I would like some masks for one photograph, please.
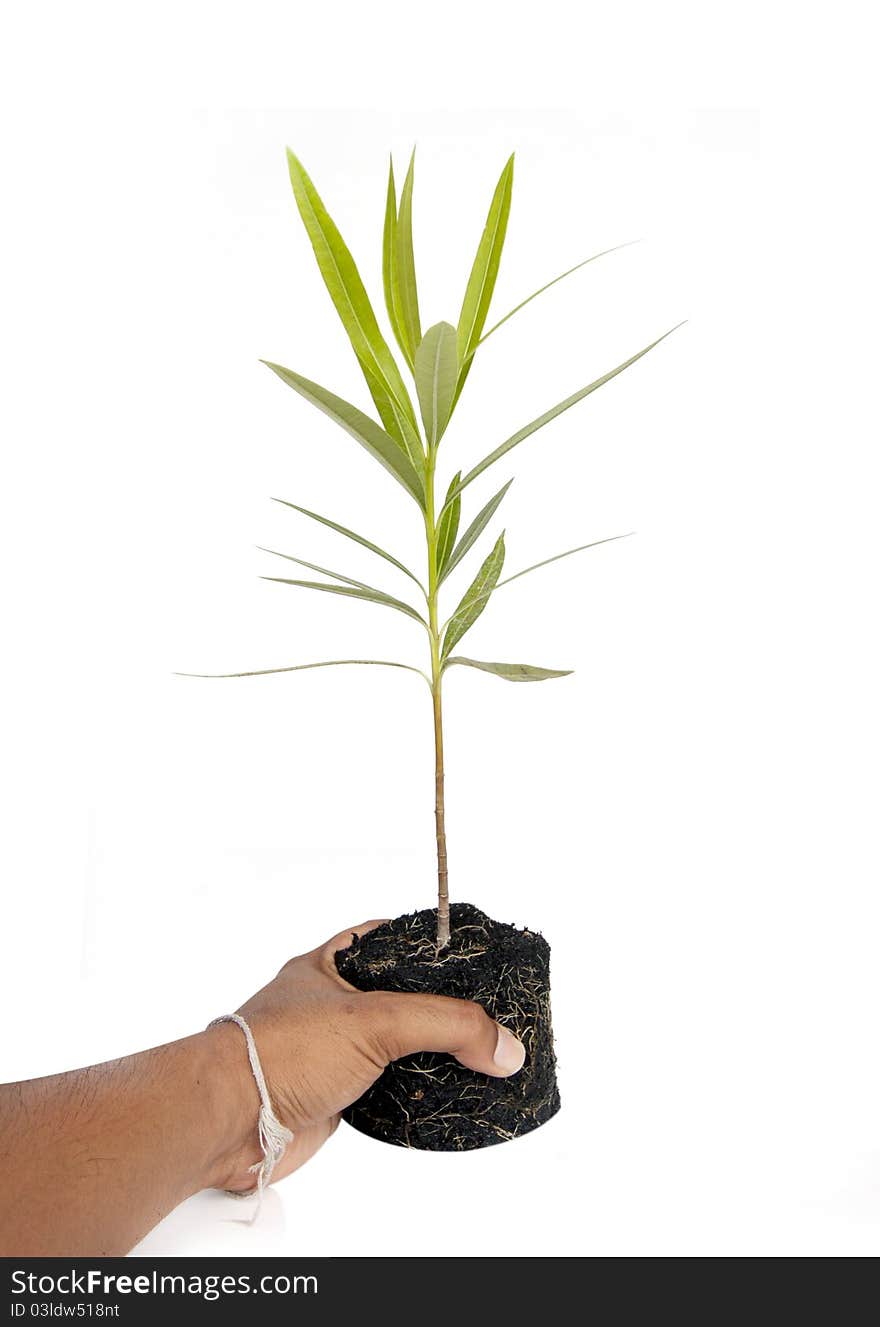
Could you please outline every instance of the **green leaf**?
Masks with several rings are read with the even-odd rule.
[[[486,603],[497,583],[503,566],[505,554],[504,533],[502,532],[493,549],[484,562],[448,623],[444,637],[442,654],[445,660],[452,648],[473,625],[485,609]]]
[[[258,550],[290,561],[338,581],[362,589],[373,589],[364,583],[305,560],[262,546],[257,546]]]
[[[417,474],[423,473],[425,462],[424,450],[417,428],[398,407],[397,403],[389,398],[379,413],[386,431],[404,450]],[[361,361],[360,366],[375,401],[382,398],[382,388],[369,366]]]
[[[454,656],[446,660],[444,669],[456,664],[463,665],[490,673],[513,682],[525,682],[546,680],[570,675],[573,670],[554,670],[530,665],[480,661],[461,656]]]
[[[608,537],[585,544],[552,556],[517,572],[497,584],[496,588],[508,584],[533,571],[574,554],[612,542],[631,537],[633,532],[627,532],[626,534]]]
[[[315,662],[301,665],[225,674],[200,674],[176,672],[174,676],[208,679],[223,679],[261,676],[307,670],[332,666],[351,665],[369,665],[396,668],[414,672],[429,680],[422,670],[410,665],[392,661],[357,659],[345,659]]]
[[[311,519],[324,525],[367,549],[382,558],[402,572],[414,582],[425,593],[422,583],[405,565],[393,556],[366,538],[331,520],[310,510],[279,498],[273,500],[305,515]]]
[[[408,604],[371,587],[363,586],[331,585],[325,583],[276,577],[262,576],[262,580],[341,595],[371,602],[396,609],[427,627],[427,624],[422,616]]]
[[[621,364],[542,414],[509,438],[476,465],[461,481],[457,491],[459,493],[488,468],[522,441],[593,392],[614,378],[635,363],[669,336],[684,323],[680,323]]]
[[[414,373],[421,413],[430,450],[435,450],[448,424],[455,398],[458,370],[455,328],[442,321],[428,330],[416,351]]]
[[[412,233],[412,204],[415,150],[413,151],[401,194],[400,206],[397,227],[397,276],[399,288],[399,303],[401,318],[410,350],[409,358],[412,363],[422,338],[421,332]]]
[[[449,501],[448,495],[437,528],[437,567],[438,577],[442,580],[444,570],[454,546],[459,526],[461,506],[461,498],[455,498]],[[460,470],[452,479],[449,489],[450,494],[462,479]]]
[[[288,149],[287,154],[290,177],[296,202],[315,254],[321,274],[356,354],[385,428],[407,446],[406,431],[399,421],[406,421],[409,429],[417,435],[417,426],[412,404],[396,362],[382,335],[355,262],[308,175],[295,155]]]
[[[471,353],[472,354],[487,341],[489,337],[518,312],[540,295],[567,277],[600,258],[637,243],[639,241],[630,241],[599,252],[576,264],[547,283],[519,303],[482,335],[477,345]]]
[[[511,479],[490,500],[479,513],[459,541],[444,567],[443,573],[440,577],[441,581],[451,572],[466,555],[479,537],[498,508],[513,480]]]
[[[412,203],[414,160],[413,153],[401,196],[400,210],[398,214],[392,162],[389,162],[389,175],[383,236],[383,283],[386,306],[394,335],[410,369],[414,372],[416,351],[421,341],[421,331],[412,236]]]
[[[472,355],[482,335],[497,277],[509,216],[512,192],[514,159],[512,154],[502,172],[495,190],[468,283],[458,323],[458,355],[460,367],[456,395],[460,395],[471,366]]]
[[[411,371],[413,367],[413,353],[407,341],[405,329],[399,309],[399,277],[397,271],[397,241],[398,231],[397,226],[398,216],[393,165],[393,160],[389,157],[389,173],[383,234],[383,286],[386,308],[394,336]]]
[[[356,407],[317,384],[284,367],[268,361],[263,361],[281,380],[341,426],[375,457],[410,493],[424,510],[425,496],[423,475],[416,470],[402,446],[374,421]]]
[[[630,537],[633,531],[626,534],[603,538],[550,557],[519,571],[503,580],[498,580],[495,584],[484,591],[477,597],[485,601],[494,592],[506,585],[535,570],[572,555],[607,543]],[[452,618],[446,620],[451,624]]]

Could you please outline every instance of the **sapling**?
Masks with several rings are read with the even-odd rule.
[[[477,509],[461,532],[464,499],[469,504],[471,486],[515,447],[635,363],[669,335],[670,331],[528,422],[463,473],[460,469],[448,481],[437,482],[441,445],[480,349],[509,319],[552,286],[612,250],[592,255],[553,278],[488,327],[489,313],[507,230],[513,183],[514,157],[507,161],[496,186],[455,325],[441,320],[422,332],[412,233],[414,156],[410,161],[398,203],[393,166],[389,167],[382,249],[382,275],[387,318],[415,393],[407,386],[402,369],[382,332],[353,258],[298,157],[288,150],[289,173],[295,199],[328,292],[351,342],[375,409],[375,417],[287,367],[263,361],[289,387],[348,432],[395,479],[420,512],[425,534],[425,563],[421,576],[369,539],[320,514],[288,501],[283,504],[362,546],[406,576],[418,594],[418,606],[387,591],[289,554],[265,550],[322,576],[321,580],[281,576],[264,577],[281,584],[360,599],[404,613],[427,633],[428,671],[403,662],[351,658],[209,676],[236,677],[264,675],[346,664],[391,666],[421,673],[430,688],[434,739],[437,884],[436,947],[443,951],[451,940],[444,788],[443,677],[449,668],[464,665],[512,682],[534,682],[564,677],[570,671],[524,664],[477,660],[456,651],[498,589],[533,571],[610,540],[595,540],[555,554],[503,578],[506,538],[500,533],[456,606],[444,618],[440,603],[445,581],[471,553],[495,517],[513,480],[509,479]]]

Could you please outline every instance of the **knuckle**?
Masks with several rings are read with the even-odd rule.
[[[461,1006],[459,1014],[463,1029],[471,1036],[477,1036],[484,1032],[489,1020],[488,1016],[482,1007],[474,1001],[459,1001]]]
[[[377,1051],[386,1059],[395,1058],[398,1053],[398,1029],[397,1022],[400,1009],[399,997],[389,992],[370,992],[363,995],[360,1007],[360,1012],[363,1018],[364,1031]]]
[[[364,1008],[369,1018],[377,1022],[385,1022],[392,1021],[400,1009],[400,994],[384,991],[364,992],[362,998]]]

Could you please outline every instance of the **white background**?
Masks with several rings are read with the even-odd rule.
[[[475,504],[515,473],[504,511],[510,571],[577,543],[635,528],[639,535],[538,573],[499,594],[467,642],[472,654],[577,669],[564,681],[524,688],[458,669],[447,684],[450,861],[453,893],[550,939],[563,1112],[517,1144],[454,1157],[389,1149],[342,1128],[317,1160],[274,1191],[254,1229],[228,1199],[205,1194],[180,1209],[140,1246],[146,1254],[875,1254],[880,1243],[880,1073],[878,1067],[876,488],[876,246],[867,188],[873,160],[860,138],[871,119],[856,6],[838,5],[831,33],[813,5],[713,6],[542,7],[539,15],[490,5],[336,7],[321,23],[286,4],[21,6],[4,24],[3,395],[3,927],[1,1079],[42,1075],[184,1035],[240,1002],[289,956],[364,918],[432,903],[431,731],[426,693],[414,675],[364,668],[234,682],[185,681],[171,672],[272,666],[351,654],[419,660],[419,629],[383,610],[264,583],[264,543],[394,585],[394,572],[267,500],[273,493],[328,513],[414,558],[419,525],[399,488],[344,435],[270,376],[257,357],[277,359],[363,404],[366,393],[295,213],[282,153],[289,142],[309,167],[380,305],[380,241],[387,153],[418,147],[415,235],[424,323],[454,319],[499,167],[517,149],[513,215],[495,303],[498,313],[586,254],[630,238],[644,242],[585,269],[519,315],[483,351],[443,448],[448,474],[684,317],[689,324],[629,372],[524,444],[472,491]]]

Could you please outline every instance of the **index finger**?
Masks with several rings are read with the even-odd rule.
[[[314,952],[321,967],[349,987],[339,973],[335,962],[335,954],[339,951],[347,948],[358,938],[386,923],[388,919],[371,919],[354,927],[349,927],[338,933]]]

